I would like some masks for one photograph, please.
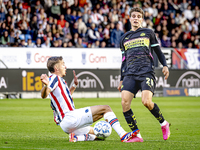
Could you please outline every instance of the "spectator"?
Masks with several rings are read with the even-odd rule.
[[[35,13],[39,13],[42,8],[43,10],[43,7],[40,2],[40,0],[37,0],[34,6],[34,11]]]
[[[105,4],[101,9],[104,16],[108,14],[109,12],[109,8],[107,4]]]
[[[71,33],[69,25],[69,22],[66,22],[65,24],[65,28],[64,26],[63,31],[64,35],[67,35],[68,33],[72,34]]]
[[[65,15],[65,19],[68,23],[69,21],[69,24],[73,24],[74,23],[72,19],[71,12],[71,8],[68,8],[66,14]]]
[[[7,9],[3,1],[4,0],[0,0],[0,8],[4,8],[3,9],[6,15],[8,13]]]
[[[79,4],[78,0],[74,0],[74,3],[71,7],[71,9],[76,11],[76,12],[80,11]]]
[[[67,42],[64,42],[62,46],[62,47],[67,48],[68,47]]]
[[[91,48],[100,48],[100,41],[97,40],[97,42],[96,40],[94,44],[93,42]]]
[[[26,47],[30,48],[34,48],[34,44],[35,45],[30,38],[29,38],[27,42],[27,43]]]
[[[65,15],[67,11],[67,2],[64,0],[62,1],[62,5],[60,5],[60,10],[62,15]]]
[[[161,41],[161,46],[164,47],[170,47],[171,45],[170,39],[166,36],[168,35],[163,35]]]
[[[63,28],[64,28],[66,21],[65,19],[64,21],[64,15],[62,13],[60,16],[60,20],[58,20],[57,25],[59,25]]]
[[[81,34],[81,37],[84,37],[86,33],[87,29],[87,26],[85,24],[82,20],[82,18],[79,18],[77,24],[78,22],[78,32],[80,36]]]
[[[106,48],[106,42],[104,41],[102,41],[100,45],[101,48]]]
[[[54,0],[53,6],[52,4],[50,11],[51,9],[51,16],[54,18],[58,19],[61,17],[59,17],[61,13],[60,7],[57,2],[57,0]]]
[[[93,43],[97,40],[100,40],[100,36],[98,31],[95,31],[95,27],[96,27],[94,23],[92,23],[91,28],[90,30],[89,28],[88,34],[88,38],[89,42]]]
[[[71,31],[72,37],[74,37],[74,34],[77,33],[78,33],[78,24],[79,23],[75,22]]]
[[[68,48],[75,48],[75,47],[72,42],[73,41],[69,41],[68,44]]]
[[[22,39],[19,45],[19,47],[27,47],[27,42],[26,44],[25,39]]]
[[[41,48],[41,39],[39,38],[36,39],[36,45],[35,43],[34,48]]]
[[[6,18],[6,16],[5,11],[3,7],[1,7],[0,12],[0,22],[3,22]]]
[[[192,12],[191,7],[192,6],[188,5],[187,9],[183,11],[184,15],[186,18],[187,19],[190,21],[194,18],[194,16]]]
[[[96,23],[94,24],[99,25],[103,20],[103,16],[102,16],[98,13],[96,9],[94,9],[94,10],[91,16],[90,16],[93,23]]]
[[[117,23],[116,28],[117,29],[114,29],[111,33],[111,45],[116,48],[118,48],[120,44],[120,40],[121,36],[125,33],[119,29],[120,25],[121,24]]]
[[[80,34],[76,33],[74,34],[74,38],[71,40],[73,45],[76,45],[78,42],[79,35]]]
[[[8,31],[4,31],[3,36],[1,38],[1,44],[4,46],[8,46],[10,43],[10,37],[9,39]]]
[[[68,43],[71,39],[72,41],[72,35],[69,33],[65,34],[65,35],[63,39],[63,43],[66,42]]]
[[[13,29],[10,33],[9,40],[11,45],[13,45],[15,42],[15,34]]]
[[[47,16],[44,10],[44,8],[41,8],[39,13],[37,15],[38,21],[43,21],[44,18],[47,18]]]
[[[83,39],[79,37],[78,40],[78,42],[76,44],[76,48],[83,48],[82,40]]]

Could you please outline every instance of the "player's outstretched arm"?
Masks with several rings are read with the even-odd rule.
[[[40,78],[42,82],[45,86],[42,88],[41,92],[41,96],[43,99],[47,97],[49,95],[50,91],[50,89],[46,86],[50,83],[49,82],[48,78],[46,74],[42,74]]]
[[[74,83],[70,89],[71,94],[73,94],[73,93],[75,90],[78,84],[78,79],[74,70],[73,71],[74,79]]]

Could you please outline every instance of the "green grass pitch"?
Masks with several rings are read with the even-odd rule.
[[[156,150],[164,150],[166,149],[171,150],[175,149],[180,150],[200,150],[200,97],[154,97],[153,101],[158,104],[166,120],[171,123],[171,137],[166,141],[163,140],[159,123],[142,104],[140,98],[137,98],[132,101],[132,109],[135,114],[141,134],[144,140],[144,143],[122,143],[119,138],[116,132],[113,129],[111,136],[104,141],[92,141],[72,143],[68,143],[68,135],[63,132],[61,128],[54,123],[53,118],[53,114],[50,107],[50,99],[6,99],[0,100],[0,149],[14,149],[31,150],[29,149],[38,150],[76,150],[103,150],[101,149],[110,150],[121,149],[145,150],[149,149]],[[121,102],[121,98],[106,98],[88,99],[84,98],[82,99],[74,99],[76,108],[95,105],[110,105],[118,118],[122,127],[127,131],[131,131],[126,123],[122,113]]]

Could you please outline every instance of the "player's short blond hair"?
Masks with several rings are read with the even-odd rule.
[[[142,18],[144,18],[144,12],[141,8],[137,7],[134,7],[130,10],[129,15],[131,17],[132,12],[138,12],[142,14]]]
[[[63,60],[63,57],[61,56],[53,56],[55,57],[50,57],[47,62],[47,66],[48,70],[52,73],[55,72],[54,68],[55,64],[56,64]]]

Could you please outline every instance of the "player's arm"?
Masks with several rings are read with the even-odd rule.
[[[160,62],[163,66],[163,67],[162,71],[165,77],[165,79],[167,79],[169,75],[169,69],[168,69],[165,57],[162,51],[161,50],[160,46],[157,46],[152,49],[155,51],[155,52]]]
[[[46,74],[42,74],[40,78],[41,80],[44,85],[41,91],[41,96],[43,99],[47,97],[51,91],[50,88],[48,88],[49,81],[47,75]]]
[[[75,90],[78,84],[78,79],[76,75],[74,69],[73,71],[74,79],[74,83],[70,89],[71,94],[73,94],[73,93]]]
[[[123,44],[123,39],[122,41],[123,37],[123,35],[120,41],[120,48],[122,53],[122,57],[121,72],[121,76],[119,84],[117,89],[121,92],[121,88],[124,76],[124,75],[126,68],[126,63],[125,50]]]
[[[159,43],[155,34],[153,31],[153,29],[150,36],[151,44],[151,48],[153,49],[157,56],[160,62],[163,66],[163,70],[162,71],[165,77],[165,79],[167,79],[169,75],[169,71],[167,65],[165,57],[162,51],[161,50]]]

